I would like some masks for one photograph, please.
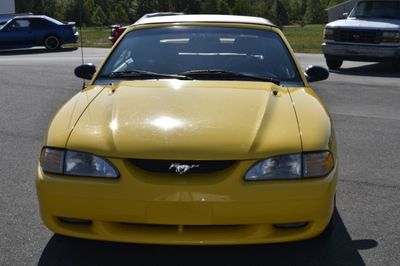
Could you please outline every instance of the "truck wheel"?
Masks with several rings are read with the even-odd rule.
[[[342,65],[343,61],[344,60],[330,58],[326,58],[326,63],[329,68],[330,69],[335,70],[339,70]]]
[[[53,35],[49,35],[51,36],[47,36],[44,41],[44,46],[49,50],[55,50],[61,47],[61,43],[58,37]]]

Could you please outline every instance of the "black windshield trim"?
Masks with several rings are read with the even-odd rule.
[[[132,71],[127,71],[111,72],[110,74],[104,75],[100,75],[99,78],[110,79],[130,78],[131,79],[146,79],[150,78],[150,79],[154,78],[161,79],[176,79],[189,80],[193,79],[189,77],[184,75],[174,74],[168,74],[152,72],[139,70],[130,70]]]
[[[202,70],[192,70],[179,73],[179,75],[183,75],[194,78],[195,79],[199,79],[199,77],[204,77],[201,79],[209,79],[213,80],[216,79],[220,79],[237,80],[238,78],[241,80],[248,80],[248,79],[252,80],[270,82],[280,85],[280,80],[274,77],[263,76],[259,76],[245,73],[238,73],[221,69],[206,69]]]

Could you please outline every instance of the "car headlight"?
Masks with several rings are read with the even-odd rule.
[[[333,28],[325,28],[324,31],[323,36],[324,40],[333,40],[334,38],[334,32]]]
[[[394,31],[384,31],[386,32],[382,32],[382,42],[391,43],[396,43],[400,42],[400,32]]]
[[[334,162],[333,155],[328,151],[322,151],[320,152],[316,152],[300,153],[288,155],[277,156],[265,159],[258,162],[249,169],[244,178],[246,181],[267,180],[273,180],[296,179],[326,176],[334,167]]]
[[[115,179],[119,177],[119,173],[113,165],[107,160],[101,157],[89,153],[59,149],[45,147],[42,150],[40,158],[40,165],[44,172],[75,176],[99,177]]]

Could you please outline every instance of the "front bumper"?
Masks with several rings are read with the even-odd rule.
[[[246,182],[242,179],[243,173],[254,161],[241,162],[231,168],[219,172],[213,176],[196,174],[185,176],[172,176],[168,174],[159,174],[147,173],[121,160],[112,160],[121,172],[120,180],[110,180],[60,176],[43,174],[39,166],[37,176],[37,189],[42,218],[48,228],[57,233],[70,236],[93,239],[124,242],[164,244],[244,244],[286,242],[311,238],[320,234],[328,223],[333,212],[336,181],[336,168],[325,178],[291,181],[272,181]],[[307,222],[306,226],[293,229],[278,229],[274,224]],[[77,224],[60,221],[60,217],[90,220],[90,224]]]
[[[77,43],[79,39],[79,32],[76,32],[72,35],[68,35],[64,37],[62,41],[63,43],[64,44]]]
[[[74,35],[73,39],[73,43],[77,43],[79,39],[79,32],[75,32]]]
[[[396,61],[400,59],[400,45],[380,45],[366,44],[344,43],[330,42],[326,42],[322,44],[322,50],[326,58],[327,57],[332,57],[344,60],[361,61]]]

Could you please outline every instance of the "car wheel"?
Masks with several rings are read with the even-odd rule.
[[[44,41],[44,46],[49,50],[55,50],[61,47],[61,43],[58,37],[53,35],[49,35],[51,36],[47,36]]]
[[[343,61],[344,60],[330,58],[326,58],[326,63],[329,68],[330,69],[335,70],[339,70],[342,65]]]

